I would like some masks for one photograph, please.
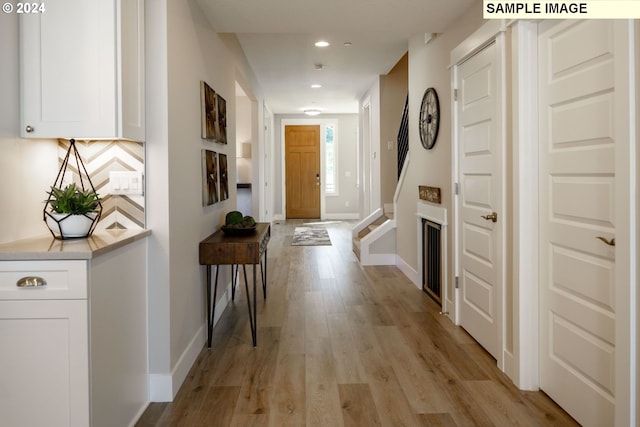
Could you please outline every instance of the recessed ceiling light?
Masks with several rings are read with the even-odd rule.
[[[313,84],[312,83],[311,88],[320,88],[323,86],[319,84]]]
[[[330,45],[330,43],[326,41],[322,40],[315,42],[315,46],[318,47],[326,47]]]
[[[305,109],[304,112],[306,115],[313,116],[318,115],[322,112],[318,109]]]

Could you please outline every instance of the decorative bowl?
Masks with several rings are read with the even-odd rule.
[[[256,230],[256,226],[246,227],[230,227],[223,225],[221,229],[225,235],[230,236],[244,236],[253,234]]]

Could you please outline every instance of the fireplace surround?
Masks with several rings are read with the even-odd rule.
[[[447,210],[441,206],[418,199],[416,212],[417,220],[418,250],[418,271],[422,273],[421,281],[423,290],[442,305],[442,310],[445,314],[454,300],[448,296],[447,279]],[[429,245],[438,245],[437,254],[433,253],[429,254]]]

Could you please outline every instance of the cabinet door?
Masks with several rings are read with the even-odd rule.
[[[27,426],[89,426],[89,385],[88,362],[87,300],[52,300],[48,301],[0,301],[0,404],[1,424],[14,427]]]
[[[120,130],[121,137],[137,141],[145,141],[145,71],[144,16],[144,0],[128,0],[119,2],[120,32],[119,52],[121,71],[120,76],[121,82],[119,91],[121,108],[119,116]]]
[[[39,14],[22,14],[20,20],[21,102],[21,136],[34,138],[63,138],[98,137],[116,134],[116,74],[115,5],[114,1],[90,0],[57,0],[46,4],[46,12]]]

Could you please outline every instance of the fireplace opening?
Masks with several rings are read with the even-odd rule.
[[[423,263],[422,274],[423,278],[422,283],[422,290],[426,293],[439,304],[442,305],[441,285],[442,278],[441,269],[441,225],[423,218],[422,221]]]

